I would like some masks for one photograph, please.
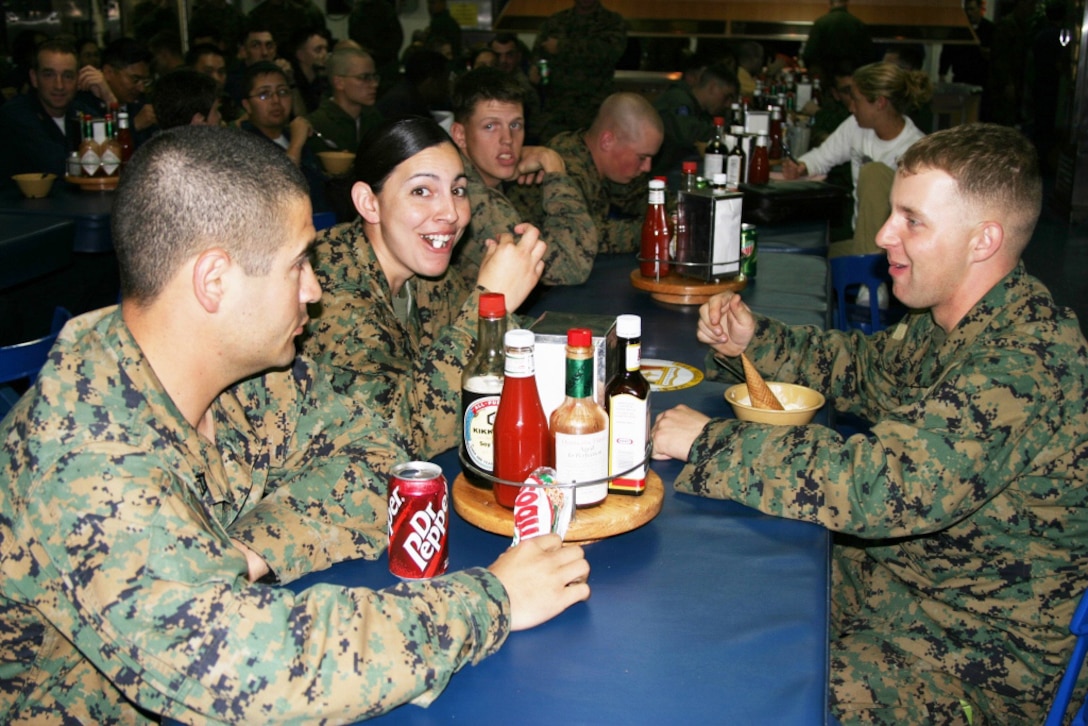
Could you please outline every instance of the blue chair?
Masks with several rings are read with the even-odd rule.
[[[1045,722],[1045,726],[1062,726],[1071,699],[1080,673],[1088,655],[1088,590],[1082,597],[1070,623],[1070,630],[1077,638],[1068,666],[1057,691],[1054,701]],[[1084,726],[1088,721],[1088,698],[1074,716],[1071,726]]]
[[[59,307],[55,310],[50,333],[38,339],[18,344],[0,347],[0,403],[0,417],[4,416],[15,404],[21,395],[20,390],[10,384],[20,381],[33,379],[45,363],[49,352],[65,323],[72,317],[66,309]]]
[[[884,253],[841,256],[830,259],[832,285],[836,293],[835,328],[845,331],[857,329],[868,335],[884,329],[900,316],[894,311],[880,309],[878,303],[878,289],[883,282],[890,288],[887,259]],[[868,288],[869,294],[868,311],[852,302],[862,287]]]

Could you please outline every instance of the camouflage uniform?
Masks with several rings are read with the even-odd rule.
[[[590,125],[602,101],[613,92],[613,79],[616,65],[626,49],[627,24],[622,16],[599,5],[590,12],[582,15],[572,8],[560,11],[547,18],[540,26],[533,50],[533,63],[542,58],[548,60],[550,76],[547,85],[541,86],[545,122],[542,127],[542,139],[549,139],[557,133]],[[558,54],[552,56],[543,51],[540,43],[550,37],[559,38]]]
[[[647,189],[648,175],[641,175],[629,184],[620,185],[603,178],[598,172],[584,140],[585,129],[574,132],[566,132],[555,137],[546,145],[561,155],[566,165],[567,175],[580,189],[588,207],[589,215],[596,225],[598,237],[598,253],[632,252],[638,249],[640,234],[647,203]],[[537,209],[532,188],[520,187],[508,189],[508,196],[517,208],[523,211]]]
[[[768,378],[805,384],[826,393],[836,408],[876,421],[869,436],[857,435],[845,440],[823,426],[773,427],[726,420],[712,422],[696,440],[676,489],[711,497],[732,499],[771,514],[814,522],[851,537],[835,543],[832,594],[832,708],[845,721],[885,724],[964,723],[964,703],[974,712],[974,723],[1040,724],[1072,646],[1067,624],[1088,580],[1088,351],[1074,314],[1055,305],[1047,290],[1020,266],[986,294],[948,335],[936,326],[928,312],[916,313],[895,329],[871,337],[788,326],[760,317],[748,353]],[[724,364],[734,377],[743,375],[736,360]]]
[[[159,713],[188,722],[266,723],[284,719],[347,722],[381,713],[405,701],[430,703],[457,669],[496,650],[508,633],[508,605],[501,583],[484,569],[473,569],[425,583],[402,584],[380,591],[316,585],[301,592],[248,582],[246,557],[229,540],[239,539],[263,557],[282,580],[290,580],[348,558],[378,558],[385,547],[387,514],[383,470],[404,457],[393,433],[353,399],[334,394],[323,371],[302,357],[290,368],[249,379],[223,392],[209,410],[215,421],[215,443],[206,440],[182,417],[115,308],[86,314],[66,326],[36,384],[4,420],[0,513],[0,717],[3,723],[149,723]]]
[[[708,142],[714,133],[713,117],[701,107],[688,84],[681,80],[671,84],[654,102],[654,108],[658,111],[664,126],[663,141],[650,174],[665,175],[678,172],[683,161],[700,157],[695,142]]]
[[[463,156],[468,185],[467,189],[472,205],[472,221],[455,252],[453,264],[468,285],[474,285],[486,250],[486,239],[498,239],[503,232],[513,233],[515,224],[528,220],[540,229],[542,238],[548,243],[542,282],[551,285],[571,285],[584,283],[589,278],[597,251],[597,232],[579,188],[566,174],[547,173],[542,184],[524,188],[525,199],[536,200],[530,209],[517,209],[500,189],[488,188],[468,158]],[[519,185],[512,183],[502,186],[512,189]]]
[[[471,354],[477,330],[479,287],[475,291],[453,270],[437,279],[414,277],[409,282],[413,301],[409,326],[401,324],[394,310],[391,289],[364,231],[361,219],[320,233],[315,251],[315,270],[323,291],[320,310],[303,341],[304,352],[333,369],[333,387],[366,401],[374,408],[411,421],[410,453],[413,458],[427,459],[460,443],[460,380],[463,367]]]

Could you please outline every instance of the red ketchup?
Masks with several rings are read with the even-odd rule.
[[[528,330],[518,329],[507,331],[504,337],[505,357],[504,383],[493,429],[494,453],[494,476],[499,479],[522,483],[539,467],[551,465],[548,459],[550,444],[548,425],[540,400],[536,383],[533,353],[535,341],[534,334]],[[497,502],[508,509],[513,509],[520,487],[494,482],[493,489]]]

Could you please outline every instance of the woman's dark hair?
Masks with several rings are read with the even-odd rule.
[[[426,149],[445,143],[454,144],[447,132],[432,119],[418,116],[412,116],[385,123],[368,131],[361,140],[356,155],[354,168],[356,180],[367,183],[375,194],[379,194],[385,181],[399,164]]]

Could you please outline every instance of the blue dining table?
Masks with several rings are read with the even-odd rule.
[[[511,634],[499,652],[475,666],[465,666],[427,709],[406,704],[372,721],[381,724],[727,724],[807,725],[827,723],[830,534],[822,527],[765,515],[733,502],[712,500],[676,492],[672,485],[682,464],[654,461],[651,467],[664,481],[663,508],[653,520],[637,529],[586,545],[592,596],[539,627]],[[530,313],[640,314],[643,321],[643,355],[702,369],[706,349],[695,340],[697,308],[661,305],[631,286],[628,275],[638,265],[632,255],[600,256],[587,284],[549,290],[535,301]],[[819,256],[769,252],[760,256],[758,277],[743,294],[756,310],[795,322],[828,325],[827,262]],[[485,532],[453,513],[450,526],[451,570],[491,563],[509,544],[509,538]],[[376,561],[344,562],[289,584],[296,591],[316,583],[379,588],[395,584],[384,557]],[[695,386],[652,394],[655,414],[682,402],[715,417],[732,415],[723,399],[726,384],[703,380]],[[451,482],[461,469],[454,451],[436,458]]]

